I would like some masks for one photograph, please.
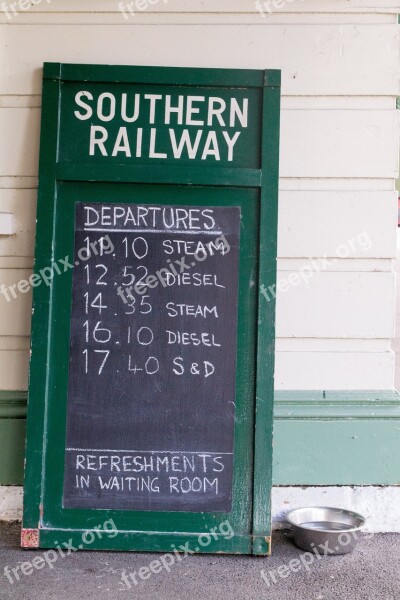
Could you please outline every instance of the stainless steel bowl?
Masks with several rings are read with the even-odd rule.
[[[307,507],[295,509],[289,512],[286,517],[287,522],[291,525],[295,544],[301,549],[325,555],[332,555],[345,554],[353,551],[360,537],[360,530],[365,523],[365,518],[354,512],[338,508],[324,507]]]

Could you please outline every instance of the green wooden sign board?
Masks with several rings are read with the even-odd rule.
[[[99,549],[244,553],[258,555],[270,554],[271,526],[270,496],[271,490],[275,304],[260,292],[276,283],[276,258],[280,93],[280,71],[134,67],[45,63],[44,71],[34,287],[22,547]]]

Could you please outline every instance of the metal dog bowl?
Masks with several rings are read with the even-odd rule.
[[[365,518],[356,513],[342,509],[326,507],[306,507],[290,511],[286,517],[287,522],[291,525],[295,544],[301,549],[325,555],[332,555],[345,554],[353,551],[360,536],[360,530],[365,523]]]

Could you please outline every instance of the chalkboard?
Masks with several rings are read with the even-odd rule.
[[[71,321],[64,488],[63,505],[67,508],[96,508],[159,511],[226,512],[231,511],[234,437],[238,277],[240,210],[238,206],[211,206],[77,202],[75,206],[75,239]]]

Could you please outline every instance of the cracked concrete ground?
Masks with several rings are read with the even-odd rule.
[[[256,600],[272,598],[278,600],[400,600],[400,534],[377,534],[369,539],[361,539],[353,554],[317,559],[307,569],[303,566],[296,572],[280,569],[287,576],[283,578],[278,575],[277,568],[303,556],[303,552],[294,546],[289,532],[275,532],[273,539],[273,555],[269,558],[255,558],[244,556],[199,555],[187,557],[179,564],[172,565],[169,573],[163,570],[129,588],[120,578],[123,573],[135,572],[161,556],[153,553],[134,553],[85,551],[73,553],[56,561],[51,570],[46,563],[42,570],[35,570],[29,575],[20,575],[20,579],[11,583],[4,573],[4,566],[11,568],[45,554],[45,550],[23,550],[19,548],[20,523],[2,523],[0,527],[0,600],[59,600],[133,598],[143,600],[203,600],[207,598],[226,600]],[[269,587],[261,576],[261,569],[269,582]]]

